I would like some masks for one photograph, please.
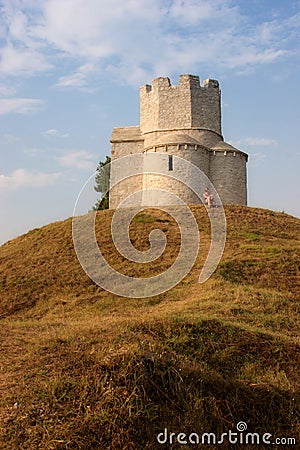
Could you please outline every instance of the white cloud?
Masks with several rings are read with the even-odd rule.
[[[68,133],[64,133],[56,129],[49,129],[43,133],[46,136],[50,136],[62,138],[68,138],[69,136],[69,134]]]
[[[27,75],[31,76],[33,73],[40,72],[50,69],[53,66],[47,62],[45,57],[41,51],[27,48],[24,46],[16,47],[9,41],[6,46],[0,49],[0,54],[1,58],[0,63],[0,71],[2,75],[19,76],[20,74]]]
[[[3,135],[4,141],[5,143],[9,144],[13,144],[20,141],[20,138],[17,136],[10,134],[5,134]]]
[[[43,105],[43,101],[39,99],[25,98],[0,98],[0,115],[13,113],[20,114],[26,114],[34,112],[41,109]]]
[[[32,35],[31,30],[38,14],[38,9],[36,3],[30,0],[25,2],[18,0],[11,0],[13,1],[0,3],[0,12],[3,26],[5,26],[6,32],[3,37],[4,44],[0,49],[0,72],[2,76],[6,75],[13,76],[26,75],[30,76],[38,72],[44,71],[53,67],[47,56],[45,49],[45,44]]]
[[[80,57],[89,62],[113,56],[120,56],[124,49],[129,54],[137,48],[141,43],[145,42],[151,25],[158,24],[167,9],[162,6],[164,2],[160,0],[154,0],[150,2],[145,0],[101,0],[64,0],[63,9],[60,0],[47,0],[42,9],[42,14],[38,24],[32,31],[38,39],[42,39],[68,55]],[[131,47],[126,46],[130,43]]]
[[[265,146],[276,147],[278,146],[278,142],[274,139],[270,138],[255,138],[247,137],[249,138],[245,138],[245,143],[252,146]]]
[[[81,87],[86,86],[87,82],[83,73],[78,72],[76,72],[70,75],[60,77],[56,85],[59,87]]]
[[[259,152],[254,152],[256,153],[251,153],[249,160],[249,166],[252,167],[258,166],[260,162],[264,160],[267,156],[266,154]]]
[[[96,64],[88,63],[81,66],[71,74],[64,76],[60,77],[56,85],[58,87],[67,87],[84,88],[83,90],[88,91],[86,90],[93,91],[87,88],[89,75],[95,75],[98,71]]]
[[[243,9],[239,2],[227,0],[125,0],[64,0],[62,8],[62,0],[44,0],[44,2],[12,0],[1,6],[6,27],[6,43],[2,50],[1,70],[8,75],[33,74],[54,67],[63,68],[56,85],[61,88],[73,88],[82,89],[95,84],[98,77],[109,74],[130,84],[138,84],[153,76],[165,74],[172,74],[179,71],[198,71],[200,65],[205,63],[224,68],[244,70],[248,67],[273,63],[292,56],[292,52],[288,45],[291,41],[296,46],[299,21],[299,15],[265,21],[257,19],[257,23],[242,13]]]
[[[81,169],[95,170],[96,169],[97,159],[96,155],[90,153],[85,151],[73,151],[75,152],[70,152],[60,157],[56,157],[56,158],[62,166],[67,167]]]
[[[289,52],[283,50],[267,49],[263,51],[256,48],[245,48],[243,53],[235,55],[229,56],[227,61],[230,67],[234,68],[236,67],[271,63],[283,56]]]
[[[273,148],[278,146],[278,142],[274,139],[270,138],[258,137],[246,137],[239,140],[230,143],[233,145],[237,147],[249,146],[250,147],[273,147]]]
[[[230,5],[230,2],[222,0],[174,0],[170,4],[168,14],[182,24],[190,26],[191,25],[197,25],[201,22],[205,22],[211,20],[220,20],[226,24],[234,24],[239,15],[237,7]]]
[[[39,148],[29,147],[31,148],[26,148],[23,150],[25,154],[31,157],[34,157],[42,153],[44,153],[42,152],[44,151]]]
[[[27,187],[42,187],[55,184],[55,183],[62,174],[60,173],[54,173],[32,172],[25,169],[17,169],[10,175],[6,175],[0,174],[0,191],[11,190]]]
[[[0,95],[1,97],[5,97],[13,95],[15,95],[16,91],[16,89],[10,86],[8,86],[2,83],[0,83]]]

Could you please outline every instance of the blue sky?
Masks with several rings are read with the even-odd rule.
[[[139,87],[158,76],[169,76],[175,85],[181,73],[198,74],[202,80],[210,77],[219,80],[222,91],[223,134],[226,141],[249,153],[248,176],[249,205],[282,211],[300,217],[299,195],[300,189],[299,165],[300,155],[298,131],[300,123],[299,55],[300,31],[300,1],[293,0],[105,0],[0,0],[0,208],[1,214],[0,243],[36,227],[71,216],[78,193],[97,165],[110,151],[109,137],[114,126],[137,125],[139,121]]]

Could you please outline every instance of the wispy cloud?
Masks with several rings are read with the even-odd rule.
[[[44,151],[40,148],[34,147],[27,147],[23,149],[24,154],[25,154],[31,157],[35,157],[41,154]]]
[[[252,49],[251,47],[247,49],[245,48],[244,52],[233,55],[228,55],[227,62],[232,68],[266,64],[274,62],[287,54],[288,52],[284,50],[270,49],[263,50],[253,47]]]
[[[9,144],[13,144],[20,141],[21,140],[20,137],[10,134],[5,134],[3,135],[4,141],[5,143]]]
[[[239,140],[230,142],[233,145],[237,147],[244,147],[242,146],[251,147],[273,147],[273,148],[278,146],[278,142],[274,139],[273,138],[257,137],[246,137]]]
[[[56,158],[61,166],[72,168],[92,170],[96,168],[97,160],[97,156],[93,154],[86,151],[73,151],[66,154],[62,156]]]
[[[8,97],[16,94],[16,89],[14,87],[6,85],[2,83],[0,83],[0,96],[3,97]]]
[[[291,153],[288,155],[288,159],[291,160],[300,160],[300,151],[296,151],[295,153]]]
[[[260,165],[261,162],[266,159],[267,155],[263,153],[259,152],[253,152],[255,153],[251,153],[249,160],[249,166],[251,167],[255,167],[259,165]]]
[[[4,33],[5,43],[0,49],[0,72],[2,76],[8,75],[13,77],[22,75],[31,76],[38,72],[42,72],[54,67],[47,57],[47,52],[44,43],[32,35],[33,24],[37,19],[39,8],[35,8],[36,5],[32,1],[25,2],[17,0],[13,0],[9,2],[1,2],[0,9],[1,21],[7,32]]]
[[[88,82],[88,78],[89,74],[96,72],[95,65],[90,63],[80,66],[74,73],[64,76],[60,77],[56,85],[58,87],[69,87],[82,88],[87,86]]]
[[[13,190],[26,187],[42,187],[52,185],[61,177],[62,173],[51,173],[35,172],[29,171],[25,169],[17,169],[10,175],[6,175],[0,174],[0,191]]]
[[[1,51],[2,58],[0,67],[3,73],[12,76],[23,74],[30,75],[56,67],[59,60],[60,73],[56,86],[60,88],[73,88],[82,89],[96,84],[96,74],[100,75],[113,73],[114,77],[135,85],[152,76],[176,73],[180,70],[191,71],[199,69],[199,65],[205,63],[224,69],[244,71],[250,67],[271,64],[293,56],[292,47],[298,45],[299,13],[285,18],[275,16],[270,20],[261,20],[256,23],[245,14],[239,1],[223,0],[133,0],[64,0],[62,9],[62,0],[46,0],[39,2],[12,0],[2,4],[1,11],[6,30]],[[62,60],[68,63],[62,65]]]
[[[204,0],[175,0],[169,4],[168,11],[168,15],[185,26],[197,25],[200,22],[204,22],[210,20],[220,20],[228,25],[235,23],[235,19],[238,15],[238,11],[236,7],[230,5],[230,2],[226,1],[214,0],[209,2]]]
[[[49,129],[42,133],[46,136],[55,137],[64,138],[68,138],[69,136],[69,134],[68,133],[64,133],[58,130],[53,128],[54,129]]]
[[[56,86],[61,87],[82,87],[86,85],[87,83],[86,76],[78,71],[77,70],[75,73],[68,75],[60,77],[56,85]]]
[[[43,107],[43,101],[39,99],[27,98],[0,98],[0,115],[9,114],[25,114],[32,113],[39,110]]]
[[[46,55],[44,56],[41,50],[35,50],[29,49],[24,46],[16,47],[10,42],[8,42],[7,45],[0,50],[1,59],[0,64],[0,71],[2,75],[18,76],[23,75],[31,76],[33,73],[42,72],[51,68],[52,68],[52,64],[48,63],[46,60]]]

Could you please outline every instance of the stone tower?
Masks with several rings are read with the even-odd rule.
[[[152,85],[146,85],[140,88],[140,126],[120,128],[114,128],[111,138],[111,158],[115,160],[126,155],[138,153],[143,154],[144,168],[149,169],[147,162],[147,154],[154,152],[163,153],[166,167],[166,175],[173,170],[173,156],[178,156],[191,162],[201,169],[210,180],[218,192],[223,204],[247,204],[247,175],[246,170],[247,154],[224,142],[221,129],[221,96],[218,81],[209,79],[200,84],[199,76],[181,75],[178,85],[171,85],[169,78],[160,77],[152,81]],[[116,208],[121,200],[134,192],[155,188],[170,190],[188,203],[197,203],[201,202],[190,189],[166,176],[158,176],[143,174],[123,181],[110,191],[110,208]],[[119,170],[117,166],[111,173],[112,181],[119,175],[113,171]]]

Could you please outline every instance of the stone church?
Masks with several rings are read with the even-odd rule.
[[[110,190],[110,208],[116,208],[120,201],[134,192],[142,191],[150,187],[172,190],[187,203],[202,203],[200,199],[190,189],[176,181],[172,181],[168,176],[176,172],[177,156],[186,160],[197,166],[209,179],[218,193],[223,204],[247,204],[247,173],[246,166],[248,155],[224,141],[221,128],[221,94],[218,81],[210,79],[204,80],[201,85],[198,76],[186,74],[180,76],[178,85],[171,85],[169,78],[165,77],[160,77],[152,81],[152,85],[147,84],[140,88],[140,125],[120,128],[114,128],[111,137],[111,160],[115,161],[123,156],[141,154],[146,162],[147,154],[155,152],[163,154],[162,160],[165,165],[165,176],[152,176],[151,182],[146,174],[140,174],[122,181]],[[113,164],[111,170],[111,181],[119,177],[117,171],[122,170],[122,166]]]

